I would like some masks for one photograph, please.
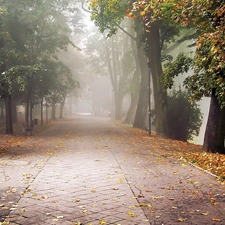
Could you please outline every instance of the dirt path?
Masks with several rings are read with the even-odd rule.
[[[183,162],[175,159],[165,153],[157,150],[152,147],[148,138],[136,136],[110,122],[109,118],[100,118],[84,117],[62,121],[57,125],[41,135],[35,136],[16,147],[7,150],[0,160],[0,220],[0,224],[35,224],[92,225],[102,224],[127,225],[143,225],[147,224],[156,225],[192,224],[199,225],[225,224],[225,187],[214,178]]]

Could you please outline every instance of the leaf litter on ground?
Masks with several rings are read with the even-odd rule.
[[[205,152],[202,147],[202,145],[197,145],[192,143],[175,140],[163,138],[161,137],[157,137],[153,131],[151,136],[149,136],[148,132],[137,128],[133,128],[131,125],[125,124],[120,121],[115,121],[116,124],[130,131],[134,134],[138,136],[142,136],[148,144],[158,151],[161,151],[164,155],[166,157],[172,156],[198,167],[203,170],[217,177],[223,181],[225,180],[225,156],[224,154]]]
[[[21,122],[20,122],[13,124],[13,127],[14,135],[9,135],[5,134],[5,124],[2,120],[2,122],[0,122],[0,154],[3,154],[5,150],[13,146],[16,146],[16,144],[18,148],[22,148],[20,147],[20,143],[26,140],[32,136],[25,136],[23,133],[23,126]],[[46,124],[42,126],[40,125],[35,125],[34,128],[34,133],[37,134],[38,134],[44,131],[50,127],[51,126],[55,124],[55,121],[54,123]]]
[[[203,151],[202,146],[194,144],[188,142],[184,142],[175,140],[158,137],[152,132],[152,136],[149,136],[147,131],[135,128],[127,124],[125,124],[120,121],[115,121],[116,124],[130,131],[136,135],[141,136],[146,138],[147,142],[157,150],[161,150],[164,154],[165,157],[170,156],[174,156],[180,159],[197,166],[215,175],[220,179],[225,180],[225,155],[217,153],[211,153]],[[31,136],[24,136],[22,132],[22,123],[18,123],[14,124],[14,135],[8,135],[4,134],[5,126],[3,122],[0,122],[1,127],[0,130],[0,154],[4,153],[5,150],[11,147],[16,145],[20,148],[19,144],[29,138]],[[47,129],[55,123],[53,123],[42,126],[40,125],[35,125],[35,133],[37,134]]]

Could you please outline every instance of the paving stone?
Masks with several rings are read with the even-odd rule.
[[[135,136],[127,131],[114,125],[108,118],[93,118],[86,117],[60,121],[56,126],[39,136],[34,136],[20,145],[21,149],[15,148],[7,150],[0,162],[0,188],[1,192],[0,203],[9,209],[0,208],[0,221],[8,221],[13,225],[39,224],[44,225],[54,224],[73,225],[79,222],[86,225],[98,225],[102,223],[117,225],[160,225],[164,224],[169,225],[183,224],[194,225],[211,225],[215,224],[220,225],[225,224],[225,187],[214,178],[188,165],[184,167],[181,162],[167,156],[165,152],[156,151],[153,146],[149,146],[148,138]],[[214,223],[213,218],[222,220]],[[179,219],[184,219],[180,223]]]

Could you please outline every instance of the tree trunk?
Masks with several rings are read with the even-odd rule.
[[[143,55],[143,50],[139,49],[138,52],[139,57],[140,61],[141,69],[141,80],[139,94],[139,98],[138,102],[137,107],[135,118],[133,126],[141,129],[147,130],[146,124],[146,120],[148,104],[149,93],[148,92],[148,71],[147,60],[144,54]]]
[[[18,122],[17,109],[16,100],[14,99],[11,100],[12,112],[12,121],[13,123],[17,123]]]
[[[6,134],[8,134],[13,135],[13,131],[12,118],[11,100],[11,97],[7,95],[6,97],[5,95],[5,100],[6,116]]]
[[[215,97],[215,92],[213,89],[212,93],[210,106],[207,124],[206,127],[204,139],[203,148],[205,151],[214,153],[216,152],[220,153],[225,154],[225,148],[224,144],[225,134],[225,127],[224,129],[225,123],[225,108],[221,109],[218,101],[216,95]]]
[[[26,127],[31,128],[32,124],[32,84],[30,81],[28,84],[28,89],[26,101],[25,119]]]
[[[72,116],[72,105],[73,101],[72,103],[73,99],[74,98],[70,97],[69,104],[69,116]]]
[[[116,92],[114,96],[115,102],[115,118],[116,120],[120,120],[121,119],[122,107],[123,100],[123,96],[120,96],[119,90],[117,94]]]
[[[29,123],[29,108],[30,110],[29,105],[29,99],[27,99],[25,107],[25,122],[27,126]]]
[[[33,128],[33,100],[31,95],[30,97],[30,102],[29,107],[30,105],[29,114],[29,127],[32,128]]]
[[[140,74],[141,73],[140,68],[140,64],[139,59],[137,53],[137,47],[134,39],[131,38],[131,46],[133,55],[135,60],[136,68],[133,75],[130,87],[130,93],[131,101],[130,106],[128,111],[124,122],[129,124],[133,124],[134,120],[135,114],[137,107],[139,95],[138,90],[139,90]]]
[[[163,82],[160,82],[160,77],[162,74],[161,53],[160,38],[159,31],[159,27],[157,22],[153,22],[151,26],[150,32],[146,32],[147,42],[148,48],[147,52],[150,64],[152,77],[153,87],[154,96],[155,108],[155,123],[156,133],[158,136],[162,136],[166,137],[168,133],[167,111],[167,94],[166,90],[163,86]]]
[[[63,111],[65,104],[65,100],[64,102],[60,104],[60,113],[59,118],[63,118]]]
[[[130,106],[128,111],[124,122],[130,124],[132,124],[134,121],[135,113],[137,108],[138,98],[138,86],[140,78],[140,73],[136,71],[134,73],[131,84],[131,88],[130,93],[131,99]]]
[[[41,98],[41,104],[40,102],[41,106],[41,126],[43,126],[43,105],[44,97]]]
[[[137,128],[143,129],[147,130],[146,124],[146,120],[148,104],[148,95],[149,97],[148,88],[148,70],[147,59],[144,48],[145,48],[143,41],[143,25],[141,20],[136,20],[135,25],[136,35],[137,35],[136,39],[137,53],[139,61],[138,63],[140,68],[141,76],[141,81],[139,89],[139,98],[133,126]]]
[[[56,120],[56,105],[54,101],[52,103],[52,113],[51,118],[52,120]]]
[[[0,100],[1,102],[1,114],[0,118],[3,119],[4,119],[4,103],[3,99]]]
[[[48,105],[46,100],[46,124],[48,124],[49,123],[48,118]]]

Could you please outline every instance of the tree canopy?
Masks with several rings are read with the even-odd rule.
[[[53,87],[65,95],[66,90],[64,89],[70,90],[74,83],[71,75],[69,79],[71,72],[70,70],[58,60],[58,54],[62,51],[66,51],[69,45],[76,47],[71,40],[70,36],[71,30],[69,26],[69,22],[67,15],[74,9],[70,7],[70,1],[62,0],[63,1],[54,0],[50,1],[44,0],[37,0],[29,1],[25,0],[17,1],[6,1],[2,0],[0,10],[0,60],[1,74],[0,78],[1,86],[0,93],[2,98],[7,98],[8,104],[7,114],[10,118],[10,99],[14,97],[18,91],[26,93],[28,99],[24,102],[27,106],[26,115],[26,123],[32,123],[28,120],[29,106],[31,112],[34,103],[32,100],[34,97],[36,90],[42,88],[41,80],[43,80],[43,76],[49,76],[49,73],[43,72],[48,70],[46,61],[59,64],[61,69],[55,69],[55,79],[59,82],[61,86],[57,85],[49,85],[49,90],[42,93],[48,93]],[[68,82],[65,78],[65,72],[68,76]],[[32,120],[32,114],[30,114],[30,120]],[[12,133],[12,129],[10,127],[9,132]],[[61,78],[56,79],[59,75]],[[10,119],[9,121],[8,125],[10,125]]]

